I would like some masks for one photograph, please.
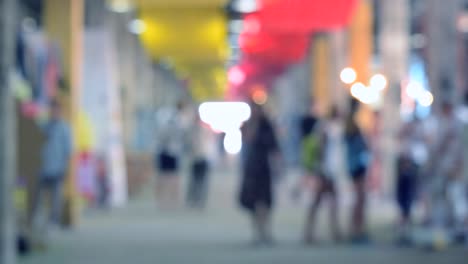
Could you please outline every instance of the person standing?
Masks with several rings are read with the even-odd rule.
[[[293,187],[292,194],[292,198],[296,201],[300,199],[304,191],[305,190],[309,191],[313,185],[313,176],[315,164],[318,160],[317,156],[318,152],[317,150],[319,145],[317,141],[318,137],[317,133],[318,129],[316,129],[319,119],[316,113],[317,113],[316,107],[312,99],[309,112],[300,119],[300,134],[301,164],[301,168],[300,177],[297,181]]]
[[[239,198],[240,205],[250,214],[253,223],[254,237],[254,245],[270,245],[273,241],[271,227],[271,213],[274,201],[273,188],[273,173],[271,164],[273,158],[277,164],[279,159],[279,152],[277,138],[272,124],[261,106],[251,103],[252,114],[250,120],[245,123],[242,128],[243,147],[242,148],[242,180]]]
[[[50,192],[51,200],[51,208],[49,222],[53,225],[60,225],[63,202],[63,190],[64,182],[71,158],[72,150],[72,134],[69,124],[63,119],[61,106],[59,102],[53,101],[51,105],[49,121],[43,125],[42,129],[46,140],[42,150],[42,165],[38,181],[35,195],[33,213],[36,222],[40,211],[42,210],[44,196],[46,191]]]
[[[400,226],[398,242],[403,245],[411,242],[410,234],[412,222],[411,216],[413,203],[416,198],[418,184],[419,182],[420,168],[423,167],[427,159],[426,139],[423,127],[421,122],[416,115],[412,120],[404,124],[399,134],[399,141],[400,145],[397,163],[396,197],[396,198],[400,211]]]
[[[191,132],[191,169],[189,182],[187,196],[187,202],[189,207],[201,209],[205,208],[208,192],[208,188],[210,164],[209,159],[209,150],[210,144],[209,140],[212,135],[210,130],[203,124],[198,115],[194,119],[193,128]]]
[[[429,205],[427,218],[429,225],[433,228],[447,230],[449,222],[453,222],[455,228],[462,227],[468,217],[468,211],[466,197],[466,183],[463,178],[463,154],[462,131],[462,123],[457,118],[454,111],[454,105],[449,102],[443,102],[441,114],[437,118],[429,161],[425,169],[425,176],[428,177],[428,184]]]
[[[366,200],[366,176],[370,161],[370,156],[369,149],[363,134],[354,118],[354,115],[350,115],[346,120],[345,139],[348,172],[352,179],[355,196],[355,202],[352,210],[351,223],[351,242],[358,244],[367,243],[369,239],[366,230],[366,218],[365,214]]]
[[[155,159],[155,164],[157,172],[156,191],[157,199],[161,208],[166,209],[173,208],[177,206],[179,202],[180,181],[180,177],[179,173],[181,165],[181,156],[184,146],[184,129],[182,119],[182,112],[184,109],[184,104],[178,103],[176,112],[172,109],[166,109],[160,113],[157,135],[157,147]]]
[[[311,173],[316,175],[317,181],[317,192],[307,215],[305,230],[305,244],[312,244],[316,242],[314,231],[315,227],[318,210],[325,196],[328,194],[330,211],[330,226],[333,238],[337,243],[342,239],[339,225],[339,206],[337,188],[337,178],[339,174],[339,159],[341,154],[340,147],[343,141],[343,135],[340,123],[340,117],[337,108],[333,108],[327,120],[318,126],[317,131],[312,131],[311,134],[318,133],[317,141],[319,144],[316,155],[318,162],[314,162],[316,165],[309,166]]]

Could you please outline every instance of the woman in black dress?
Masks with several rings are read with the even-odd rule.
[[[275,133],[272,125],[263,110],[259,105],[251,104],[252,110],[252,115],[250,120],[245,123],[242,129],[243,134],[242,171],[243,176],[240,194],[240,203],[242,207],[248,211],[252,218],[254,231],[254,244],[270,244],[272,240],[270,222],[271,214],[271,210],[273,203],[273,181],[271,164],[272,158],[278,158],[278,146]]]

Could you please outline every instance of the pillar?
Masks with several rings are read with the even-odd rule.
[[[311,82],[312,88],[311,86],[312,92],[311,93],[315,99],[315,103],[317,104],[318,110],[322,116],[327,114],[331,105],[332,100],[330,91],[332,82],[330,81],[331,77],[331,69],[330,58],[331,52],[330,41],[330,37],[328,33],[318,33],[313,36],[312,49],[312,66],[311,68],[312,72],[311,76],[312,78]]]
[[[63,57],[63,64],[69,93],[62,98],[65,102],[64,104],[68,110],[69,119],[74,131],[76,131],[80,99],[80,87],[82,55],[82,40],[84,20],[84,0],[45,0],[44,7],[43,18],[47,34],[51,39],[59,44]],[[73,156],[71,166],[69,177],[67,177],[65,193],[65,218],[64,224],[68,226],[73,226],[76,224],[78,217],[77,197],[75,189],[75,181],[76,163],[78,156],[76,152]]]
[[[369,0],[360,0],[356,8],[353,19],[351,23],[349,35],[350,51],[350,65],[357,73],[357,81],[367,85],[371,74],[371,63],[373,48],[373,41],[372,26],[373,24],[372,5]]]
[[[14,100],[9,85],[9,74],[10,68],[13,64],[15,29],[16,0],[0,0],[0,264],[11,264],[15,263],[16,247],[15,219],[15,215],[13,203],[13,197],[15,173],[15,152],[16,148],[15,143],[15,125]]]
[[[357,78],[356,82],[360,82],[367,86],[372,73],[371,64],[372,66],[373,42],[373,34],[372,30],[373,24],[373,6],[370,0],[359,0],[356,8],[355,13],[350,26],[349,35],[349,45],[350,53],[349,55],[350,67],[354,69],[357,74]],[[372,122],[372,110],[368,107],[361,107],[357,115],[358,122],[359,122],[362,129],[367,132],[372,130],[373,125]]]
[[[429,0],[426,14],[428,24],[427,28],[428,44],[428,71],[429,83],[435,98],[435,108],[439,108],[441,102],[447,100],[455,103],[459,103],[461,98],[457,89],[457,60],[458,56],[457,52],[458,40],[457,23],[458,13],[461,9],[461,0],[447,0],[443,1],[437,0]]]

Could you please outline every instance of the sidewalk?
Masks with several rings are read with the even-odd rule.
[[[68,264],[107,263],[118,264],[122,263],[147,264],[161,263],[165,264],[180,263],[220,264],[239,263],[286,263],[290,264],[301,263],[396,263],[400,264],[409,263],[466,263],[467,249],[453,249],[440,253],[429,254],[421,250],[403,250],[393,247],[390,242],[392,232],[389,223],[388,214],[372,215],[372,232],[378,242],[368,247],[333,246],[328,244],[313,248],[306,248],[300,244],[301,233],[304,211],[300,208],[287,205],[286,201],[280,202],[275,213],[275,233],[278,243],[274,248],[256,250],[248,247],[250,224],[244,214],[236,207],[235,198],[236,178],[230,174],[213,176],[210,206],[206,212],[199,212],[182,209],[171,212],[158,212],[149,192],[125,208],[116,210],[107,214],[103,213],[87,216],[77,230],[54,234],[50,248],[42,253],[38,253],[20,261],[20,264]],[[321,224],[320,233],[326,239],[326,219]],[[344,223],[346,218],[342,217]]]

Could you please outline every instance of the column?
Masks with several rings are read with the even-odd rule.
[[[312,69],[311,78],[312,91],[311,93],[314,97],[319,111],[322,116],[327,114],[330,109],[331,104],[332,100],[330,91],[332,82],[330,81],[331,77],[331,72],[330,57],[331,53],[330,42],[330,37],[328,33],[318,33],[313,36],[312,49],[312,64],[311,71]]]
[[[11,264],[15,263],[16,248],[15,217],[13,202],[13,197],[15,173],[15,152],[16,148],[15,143],[15,127],[14,100],[9,88],[9,74],[10,68],[13,64],[15,29],[16,0],[0,0],[0,264]]]
[[[427,28],[428,42],[428,71],[429,83],[435,98],[435,107],[437,109],[442,101],[447,100],[455,103],[459,103],[461,98],[458,94],[456,77],[457,73],[457,63],[458,53],[457,49],[458,41],[457,23],[458,13],[461,9],[461,0],[447,0],[443,1],[437,0],[430,0],[427,4],[427,13],[426,13],[428,24]]]
[[[373,18],[372,14],[373,10],[373,4],[368,0],[360,0],[356,9],[349,31],[349,41],[350,53],[349,55],[350,67],[356,71],[357,75],[357,82],[361,82],[365,85],[369,85],[369,79],[371,76],[371,68],[373,48],[373,36],[372,32]],[[357,118],[363,130],[367,131],[371,130],[372,124],[372,110],[368,107],[361,107],[359,112],[357,114]]]
[[[45,0],[44,7],[43,18],[47,34],[51,39],[59,44],[63,57],[65,75],[69,89],[69,93],[63,98],[65,107],[68,111],[68,115],[74,131],[76,131],[78,113],[79,109],[81,80],[82,46],[82,40],[84,20],[84,0]],[[65,217],[64,221],[65,225],[70,226],[76,225],[78,218],[77,198],[74,181],[76,169],[77,153],[73,157],[69,177],[67,177],[65,195]]]

